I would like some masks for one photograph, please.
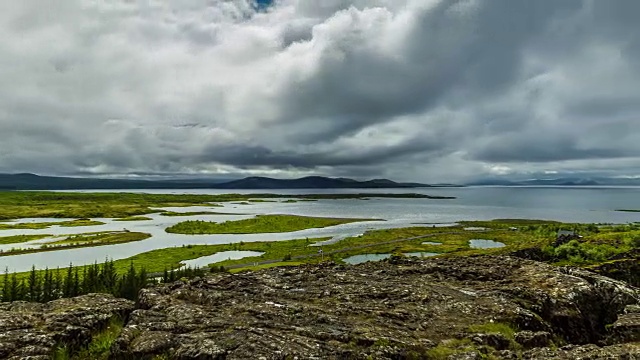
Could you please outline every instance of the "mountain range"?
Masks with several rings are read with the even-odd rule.
[[[640,178],[602,177],[591,177],[587,178],[573,177],[557,177],[559,178],[536,179],[516,180],[500,178],[490,178],[477,180],[466,185],[471,186],[640,186]]]
[[[171,180],[142,180],[120,179],[87,178],[42,176],[26,173],[21,174],[0,174],[0,189],[9,190],[66,190],[99,189],[320,189],[343,188],[410,188],[444,186],[456,186],[454,185],[432,185],[417,183],[403,183],[385,179],[377,179],[362,181],[345,178],[335,178],[316,176],[312,176],[295,179],[277,179],[266,177],[249,177],[237,180],[219,182],[215,180],[195,179]]]

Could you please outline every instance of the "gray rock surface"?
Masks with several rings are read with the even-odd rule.
[[[0,359],[19,360],[17,359],[48,360],[58,344],[65,344],[72,347],[80,347],[90,342],[92,333],[106,326],[111,319],[116,316],[125,318],[134,308],[134,302],[122,299],[117,299],[110,295],[102,294],[91,294],[74,298],[56,300],[45,304],[29,303],[24,302],[0,303]]]
[[[269,269],[237,274],[217,274],[143,290],[138,304],[106,295],[94,294],[40,304],[20,302],[0,304],[0,359],[49,359],[53,350],[61,343],[76,349],[84,346],[115,317],[122,317],[127,323],[111,346],[111,359],[181,359],[430,359],[640,359],[640,290],[622,282],[580,269],[554,266],[517,257],[499,256],[474,256],[428,259],[393,258],[387,261],[350,266],[329,264]]]
[[[497,358],[558,359],[575,359],[639,358],[640,354],[637,335],[638,318],[625,313],[626,306],[639,304],[640,292],[627,284],[580,269],[554,267],[543,263],[512,257],[478,256],[422,260],[393,258],[389,261],[352,266],[322,265],[279,268],[233,275],[217,274],[187,282],[180,282],[142,291],[139,308],[133,312],[122,334],[111,349],[114,359],[152,359],[156,356],[172,359],[405,359],[444,356],[453,359],[476,359],[489,354]],[[519,331],[515,334],[495,332],[493,324],[509,324]]]

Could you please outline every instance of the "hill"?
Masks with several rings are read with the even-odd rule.
[[[412,188],[438,186],[447,186],[445,185],[431,185],[416,183],[401,183],[386,179],[377,179],[361,181],[345,178],[335,178],[316,176],[312,176],[295,179],[278,179],[266,177],[248,177],[243,179],[221,182],[215,179],[149,180],[114,179],[94,178],[64,177],[42,176],[26,173],[20,174],[0,174],[0,190],[73,190],[110,189],[239,189],[319,189],[352,188],[356,189],[387,188]]]
[[[603,177],[589,178],[567,177],[557,177],[559,178],[539,179],[516,180],[501,178],[489,178],[477,180],[466,185],[471,186],[640,186],[640,178],[621,178]]]

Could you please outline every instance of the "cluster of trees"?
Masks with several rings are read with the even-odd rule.
[[[109,293],[117,297],[137,300],[139,292],[142,288],[159,283],[171,283],[178,280],[192,278],[205,275],[206,271],[200,268],[185,267],[172,271],[165,270],[163,274],[156,278],[150,277],[145,268],[137,269],[131,264],[129,268],[125,273],[119,274],[113,261],[109,260],[102,264],[94,264],[89,266],[75,267],[71,264],[65,269],[61,269],[37,271],[34,266],[27,277],[20,277],[15,273],[10,274],[6,269],[0,287],[0,301],[5,302],[17,301],[46,302],[61,298],[72,297],[92,293]],[[227,271],[223,266],[210,268],[209,272],[222,272]]]
[[[158,280],[163,283],[171,283],[178,280],[185,278],[189,279],[196,277],[202,277],[205,273],[204,269],[198,268],[184,267],[172,271],[164,270],[162,277]],[[209,272],[221,272],[225,271],[224,267],[220,266],[221,267],[211,267]]]
[[[76,267],[70,264],[66,270],[61,269],[38,271],[34,266],[27,277],[18,277],[16,273],[10,274],[5,270],[0,293],[2,302],[17,301],[45,302],[64,297],[72,297],[95,292],[109,293],[115,296],[135,300],[140,289],[148,285],[149,281],[145,268],[137,270],[132,264],[125,274],[118,274],[113,261],[108,261],[103,264],[96,264],[88,266]]]
[[[582,235],[592,234],[596,234],[600,232],[600,228],[595,224],[542,224],[538,225],[529,225],[523,228],[528,232],[530,232],[538,236],[548,238],[555,237],[559,230],[570,230]]]

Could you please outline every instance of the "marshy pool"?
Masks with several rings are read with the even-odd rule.
[[[503,243],[492,240],[482,239],[471,239],[473,240],[469,240],[469,245],[471,248],[478,249],[482,249],[501,248],[507,246]]]
[[[356,255],[343,259],[342,260],[346,263],[353,265],[373,261],[379,261],[390,258],[393,254],[385,253],[381,254],[364,254]],[[431,257],[435,256],[440,255],[439,253],[419,252],[411,252],[402,254],[406,256],[417,257]]]
[[[439,253],[423,252],[410,252],[408,253],[404,253],[405,256],[416,257],[431,257],[435,256],[440,255]]]
[[[223,252],[215,253],[215,254],[194,259],[181,261],[182,266],[181,268],[189,267],[194,268],[202,268],[215,263],[224,261],[229,260],[235,260],[250,257],[262,256],[265,252],[249,251],[225,251]]]

